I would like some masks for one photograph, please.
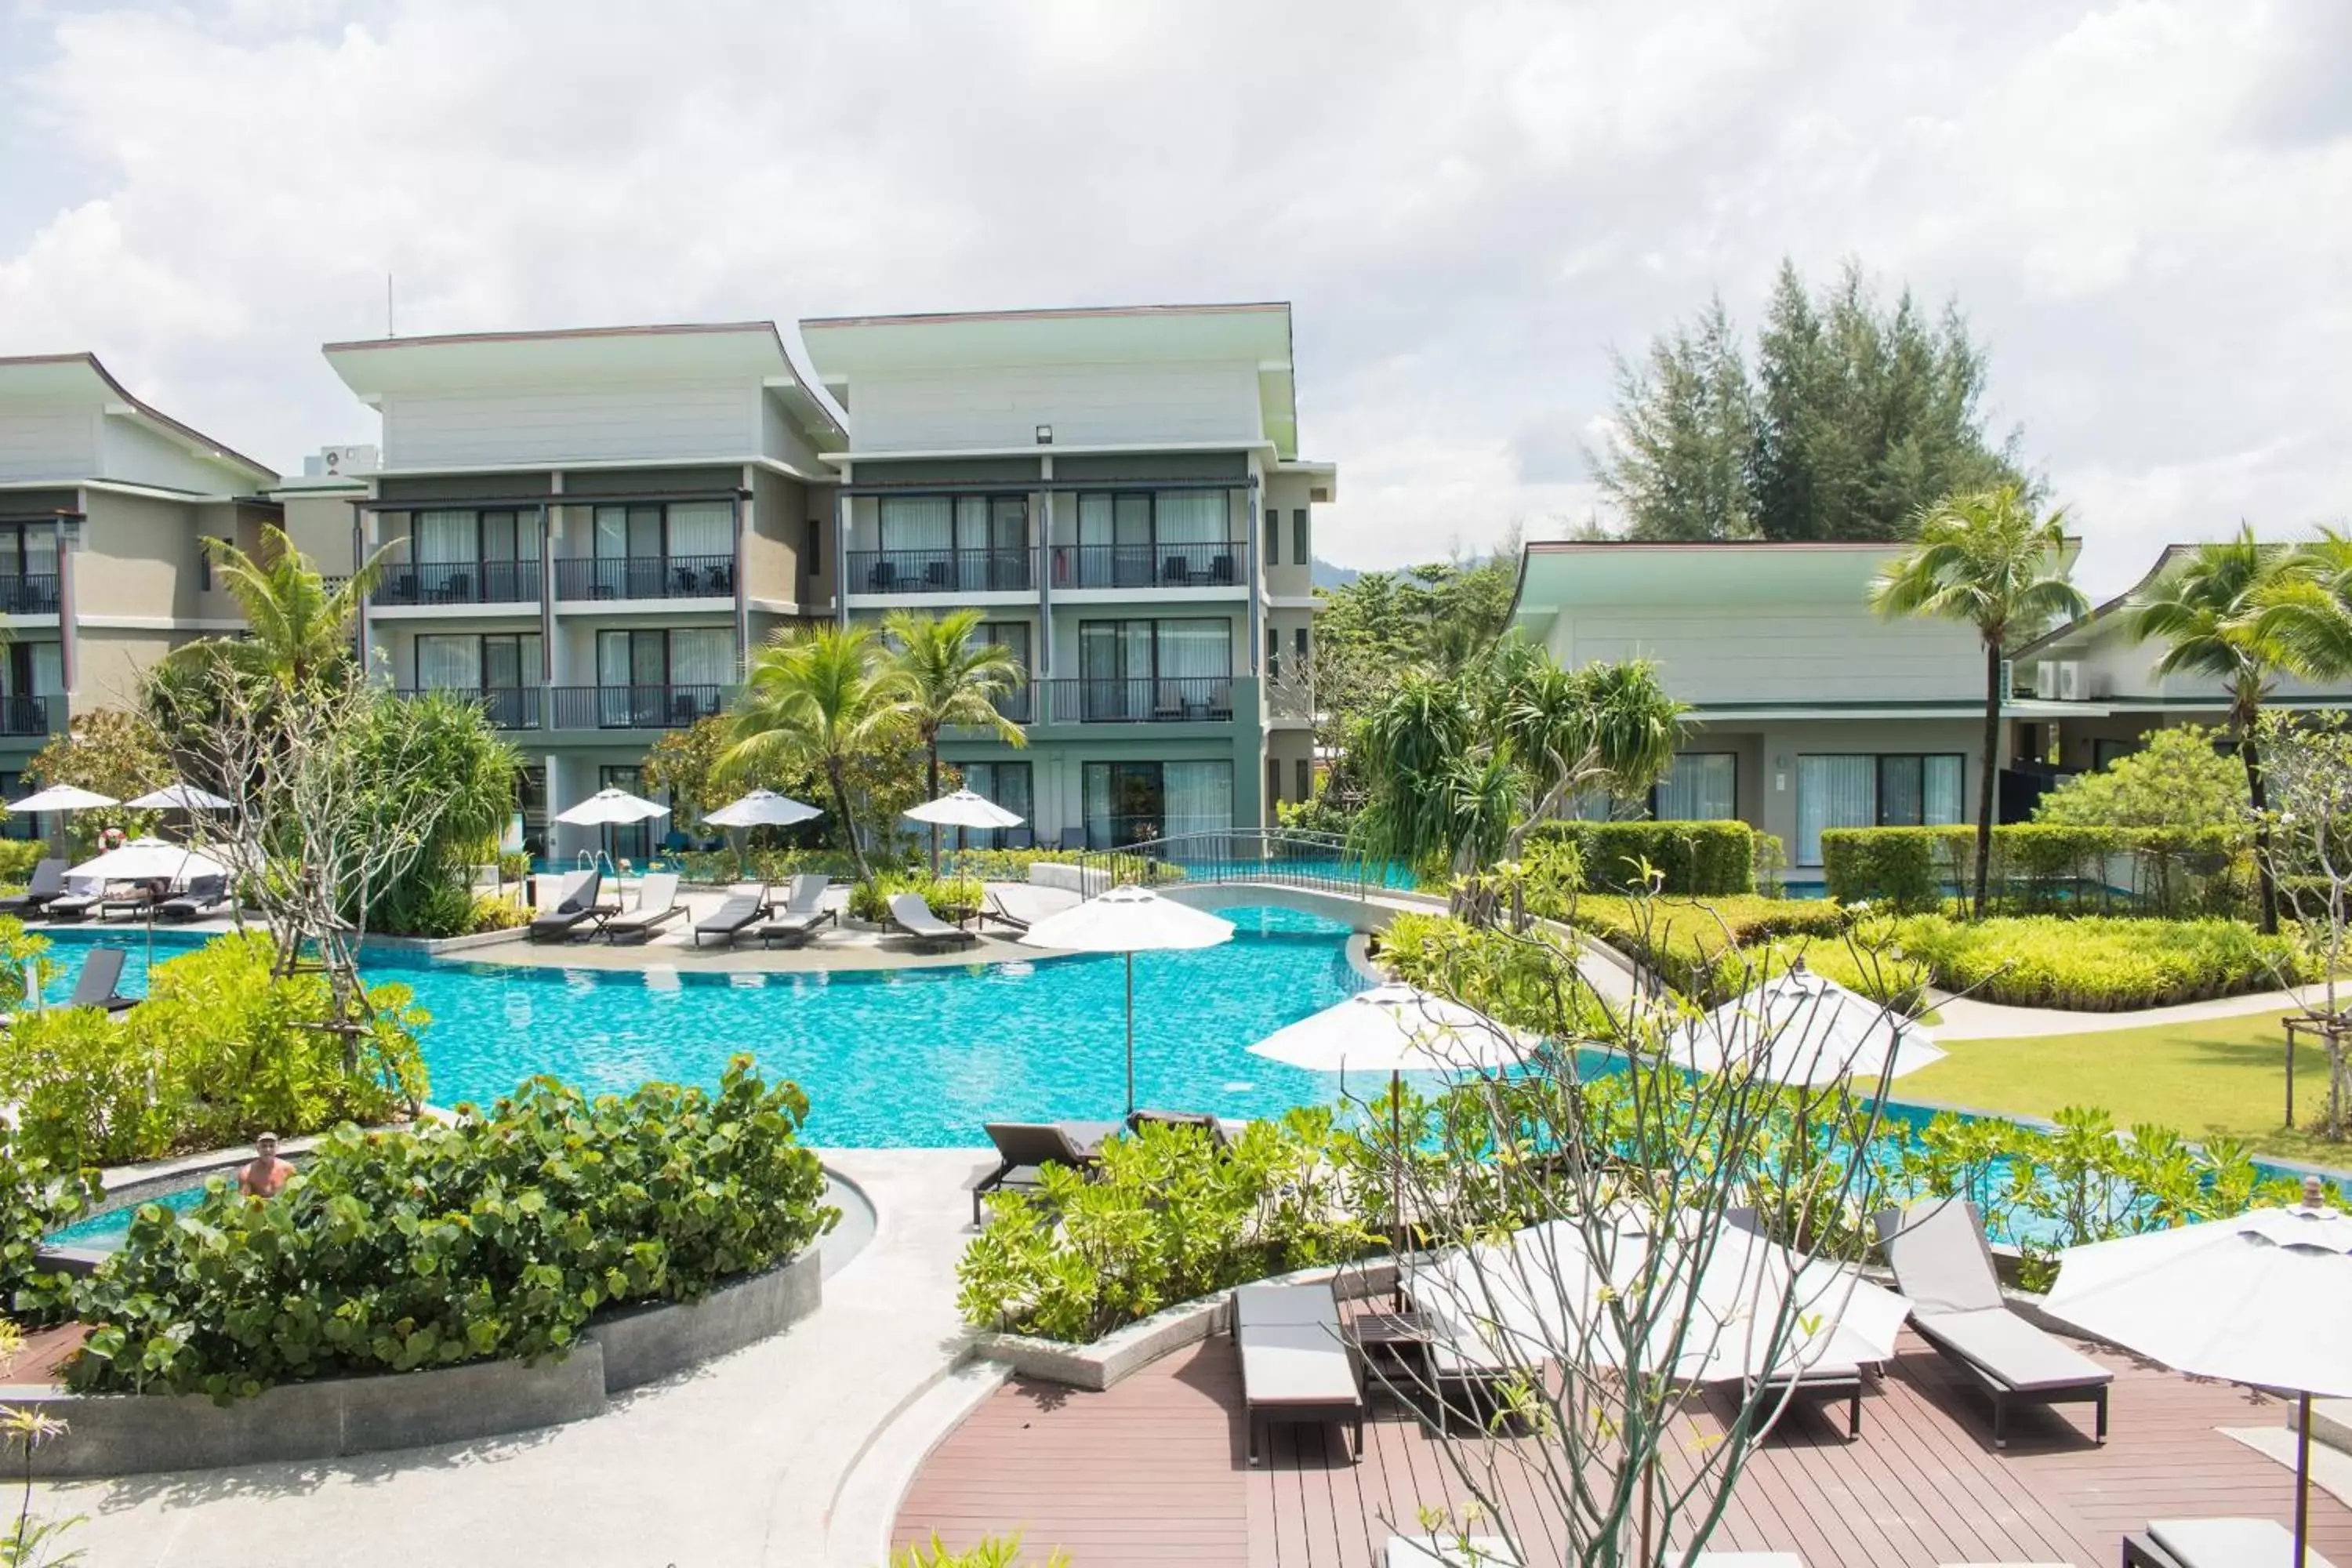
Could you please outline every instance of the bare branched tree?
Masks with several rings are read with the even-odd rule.
[[[1433,991],[1483,1004],[1512,1027],[1547,1041],[1526,1069],[1460,1073],[1434,1101],[1413,1100],[1392,1138],[1388,1103],[1364,1117],[1422,1248],[1404,1260],[1409,1335],[1426,1341],[1426,1355],[1373,1363],[1388,1389],[1433,1418],[1455,1494],[1468,1505],[1391,1523],[1402,1533],[1436,1533],[1460,1553],[1473,1536],[1504,1533],[1519,1562],[1564,1562],[1583,1568],[1679,1568],[1715,1531],[1751,1453],[1808,1380],[1860,1373],[1846,1363],[1865,1318],[1890,1343],[1901,1304],[1859,1279],[1891,1152],[1878,1142],[1878,1112],[1894,1054],[1864,1058],[1819,1009],[1859,1001],[1834,992],[1810,1005],[1704,1016],[1668,996],[1612,1008],[1577,981],[1571,953],[1541,934],[1491,931],[1465,955],[1483,973],[1423,977]],[[1863,1018],[1893,1026],[1902,1015],[1862,1003]],[[1745,976],[1752,988],[1774,978],[1764,959]]]
[[[2258,851],[2283,910],[2296,921],[2320,973],[2317,993],[2306,1001],[2306,1015],[2327,1047],[2330,1085],[2320,1131],[2330,1139],[2347,1136],[2347,1110],[2352,1110],[2352,995],[2343,988],[2342,978],[2352,947],[2352,731],[2342,722],[2271,713],[2259,725],[2267,786]]]

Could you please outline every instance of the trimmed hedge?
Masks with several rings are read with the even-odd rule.
[[[1996,1004],[2097,1012],[2128,1010],[2266,991],[2313,977],[2313,968],[2289,937],[2263,935],[2245,922],[2216,919],[2184,921],[2108,918],[2018,917],[1966,923],[1930,914],[1902,921],[1900,943],[1928,964],[1940,985]]]
[[[1858,931],[1853,912],[1830,901],[1776,900],[1753,896],[1694,900],[1622,898],[1585,894],[1567,914],[1570,922],[1593,934],[1654,973],[1700,1006],[1714,1007],[1741,994],[1763,973],[1783,973],[1801,958],[1812,970],[1872,998],[1910,1012],[1924,1002],[1927,967],[1903,949],[1893,929],[1881,922]]]
[[[1526,842],[1555,841],[1574,846],[1588,887],[1621,892],[1632,883],[1642,862],[1662,874],[1661,893],[1688,896],[1747,895],[1754,892],[1755,831],[1743,821],[1689,822],[1546,822],[1530,828]]]
[[[2190,830],[2020,823],[1994,826],[1989,889],[2000,906],[2028,912],[2095,908],[2149,913],[2227,912],[2240,905],[2250,879],[2240,874],[2241,837],[2225,829]],[[1940,910],[1948,884],[1966,888],[1973,881],[1976,828],[1965,824],[1934,826],[1829,829],[1822,837],[1826,893],[1841,902],[1882,905],[1909,913]],[[2120,857],[2133,860],[2135,889],[2120,895],[2111,889],[2111,864]]]

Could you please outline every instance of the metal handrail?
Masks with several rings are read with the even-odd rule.
[[[666,685],[553,687],[553,728],[560,730],[622,729],[681,729],[721,711],[738,689],[731,685]]]
[[[1108,886],[1127,879],[1158,880],[1158,868],[1166,866],[1188,884],[1243,883],[1292,887],[1365,900],[1376,887],[1385,887],[1385,878],[1372,877],[1370,864],[1338,835],[1299,830],[1230,829],[1149,837],[1117,847],[1082,851],[1077,865],[1101,873]]]
[[[733,554],[706,555],[604,556],[559,558],[554,562],[558,598],[572,600],[655,599],[690,597],[730,597],[735,593],[737,561]]]
[[[1038,681],[1041,718],[1050,723],[1230,722],[1234,716],[1234,689],[1238,677],[1230,676],[1066,678]]]
[[[1055,588],[1165,587],[1236,586],[1244,583],[1248,556],[1245,540],[1061,544],[1051,546],[1051,580]]]
[[[905,595],[969,592],[1028,592],[1034,586],[1034,550],[1024,544],[984,547],[853,551],[845,552],[847,591],[853,594]]]
[[[534,686],[492,687],[463,688],[398,688],[395,694],[404,700],[414,700],[432,695],[444,695],[481,704],[493,728],[506,731],[540,729],[541,722],[543,688]]]
[[[59,574],[53,573],[0,574],[0,613],[30,615],[58,613],[60,602]]]
[[[541,597],[540,563],[536,559],[413,563],[386,565],[370,601],[376,605],[530,603]]]

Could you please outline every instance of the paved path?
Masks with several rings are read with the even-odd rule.
[[[69,1542],[106,1568],[248,1568],[256,1563],[299,1561],[310,1568],[452,1563],[515,1567],[795,1568],[824,1563],[827,1515],[864,1440],[948,1371],[962,1349],[952,1269],[969,1233],[964,1183],[986,1163],[979,1152],[949,1151],[829,1152],[826,1163],[870,1192],[881,1215],[876,1240],[826,1283],[820,1311],[783,1334],[630,1396],[600,1418],[510,1437],[307,1465],[269,1465],[37,1488],[37,1510],[88,1516]]]
[[[2113,1013],[2090,1013],[2046,1008],[1999,1005],[1968,998],[1951,999],[1931,994],[1931,1002],[1941,1016],[1934,1031],[1941,1041],[2028,1037],[2114,1031],[2282,1011],[2302,1005],[2296,991],[2284,990],[2160,1007]],[[2309,995],[2317,996],[2320,987],[2306,988]]]

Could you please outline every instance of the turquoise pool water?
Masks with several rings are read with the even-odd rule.
[[[980,1144],[983,1121],[1118,1118],[1125,1106],[1121,959],[1085,956],[883,973],[817,975],[596,971],[380,957],[367,966],[372,979],[408,984],[433,1017],[423,1041],[436,1103],[488,1102],[532,1074],[550,1073],[593,1092],[627,1092],[650,1079],[714,1084],[730,1054],[751,1053],[770,1075],[797,1080],[812,1100],[807,1139],[819,1146],[951,1147]],[[1249,1044],[1363,987],[1345,956],[1345,929],[1295,911],[1242,907],[1223,911],[1240,929],[1233,943],[1202,952],[1139,954],[1134,963],[1138,1103],[1258,1118],[1334,1098],[1334,1080],[1248,1055]],[[61,956],[106,940],[131,949],[121,991],[137,996],[145,987],[143,935],[121,932],[56,934]],[[156,940],[158,961],[197,945],[202,939],[179,934]],[[70,976],[51,988],[54,1001],[70,993]]]

